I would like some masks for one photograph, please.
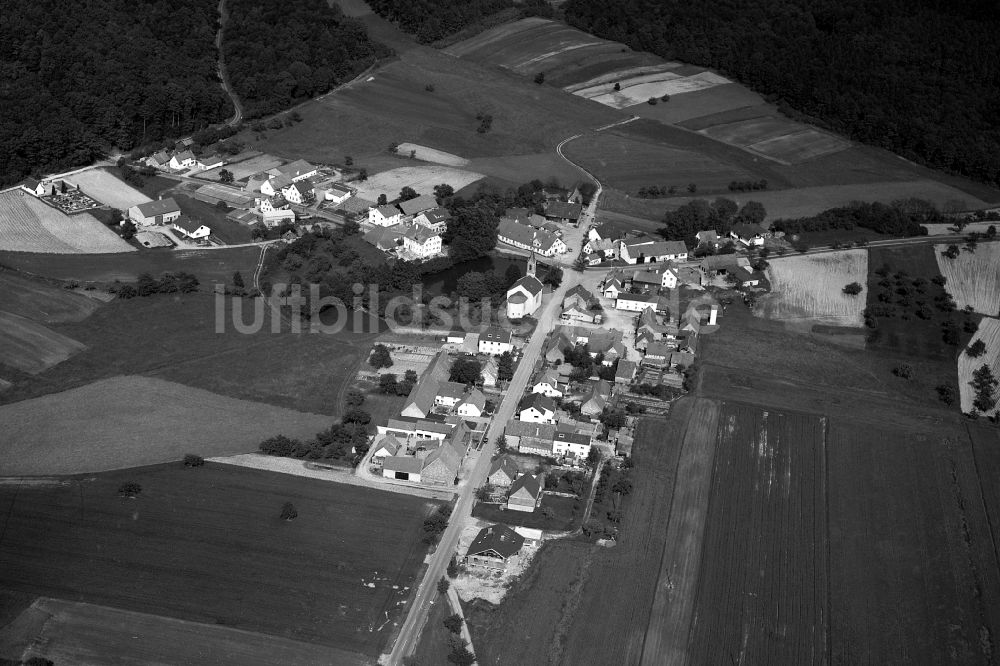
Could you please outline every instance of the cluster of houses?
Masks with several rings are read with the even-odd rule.
[[[184,215],[180,207],[173,198],[169,197],[148,202],[128,208],[127,217],[139,228],[157,226],[165,226],[172,229],[185,238],[192,240],[206,239],[211,233],[211,228]]]
[[[192,150],[194,142],[190,137],[178,142],[173,150],[161,150],[145,158],[144,165],[161,171],[182,172],[189,172],[193,170],[199,170],[203,171],[218,168],[224,166],[225,162],[223,157],[215,153],[195,155]]]
[[[588,265],[597,265],[605,261],[618,260],[630,265],[650,263],[671,262],[686,262],[688,258],[688,250],[684,241],[669,241],[659,240],[647,235],[635,235],[629,234],[612,225],[606,223],[590,228],[583,250]]]
[[[409,260],[433,258],[442,254],[442,235],[446,230],[451,216],[448,210],[439,206],[436,199],[429,195],[421,195],[416,198],[392,204],[371,207],[368,212],[368,224],[373,228],[364,235],[365,240],[384,252]]]

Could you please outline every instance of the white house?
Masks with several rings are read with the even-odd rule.
[[[313,202],[315,198],[315,193],[311,184],[307,181],[297,181],[282,189],[281,194],[285,197],[288,202],[299,205],[307,205]]]
[[[196,158],[190,150],[184,150],[173,155],[169,163],[170,168],[176,170],[192,168],[196,166]]]
[[[434,209],[422,212],[413,219],[414,223],[422,225],[431,229],[438,233],[444,233],[447,229],[447,223],[451,218],[450,212],[445,208],[434,208]]]
[[[354,195],[354,190],[347,186],[338,183],[334,183],[325,187],[325,199],[336,204],[342,203],[352,196]]]
[[[368,220],[370,224],[384,227],[391,226],[400,222],[402,214],[395,206],[389,205],[383,205],[369,209],[369,216]]]
[[[466,387],[463,383],[448,381],[443,381],[438,383],[434,400],[434,404],[449,407],[453,407],[459,403],[464,397],[466,392]]]
[[[47,188],[45,184],[33,178],[27,178],[20,185],[21,189],[37,197],[45,195]]]
[[[601,291],[605,298],[614,300],[618,298],[619,294],[623,292],[625,288],[625,279],[624,274],[616,270],[611,270],[605,278],[602,284]]]
[[[513,347],[512,342],[512,335],[511,331],[497,327],[491,327],[480,334],[479,341],[479,352],[487,354],[498,355],[512,351]]]
[[[663,269],[662,274],[661,287],[672,289],[677,287],[679,276],[679,271],[677,267],[673,265],[669,265]]]
[[[196,159],[196,166],[203,170],[208,170],[220,167],[224,165],[224,160],[219,155],[202,155]]]
[[[762,246],[767,233],[759,224],[738,224],[733,226],[730,236],[746,246]]]
[[[192,220],[189,218],[182,216],[171,222],[171,228],[177,231],[189,239],[196,239],[205,238],[209,236],[211,232],[209,227],[205,225]]]
[[[168,168],[170,163],[171,157],[166,151],[161,150],[148,157],[144,160],[144,164],[147,166],[160,169]]]
[[[564,393],[559,389],[558,378],[558,372],[554,369],[548,369],[541,375],[531,387],[532,393],[541,394],[551,398],[562,397]]]
[[[579,459],[585,459],[589,456],[591,448],[591,438],[586,435],[577,433],[557,432],[553,440],[553,453],[558,457],[569,457]]]
[[[376,434],[374,439],[378,440],[373,444],[370,458],[372,462],[381,465],[386,457],[395,456],[403,446],[396,437],[390,434],[386,434],[380,435]]]
[[[550,232],[543,229],[537,229],[504,217],[498,225],[497,234],[498,241],[521,249],[530,250],[543,256],[550,257],[566,252],[567,248],[561,238]]]
[[[615,302],[615,308],[618,310],[641,312],[651,307],[658,311],[662,311],[668,308],[666,300],[654,293],[637,294],[627,293],[620,293]]]
[[[541,304],[542,300],[543,283],[536,277],[536,260],[533,252],[527,262],[527,274],[515,282],[507,292],[507,318],[512,319],[520,319],[535,312]]]
[[[422,258],[432,257],[441,253],[442,247],[442,240],[440,235],[432,230],[420,225],[410,225],[405,230],[402,236],[404,249],[417,257]]]
[[[555,424],[555,404],[552,399],[544,395],[537,393],[532,393],[524,398],[519,406],[518,419],[525,422],[551,424]]]
[[[137,205],[128,209],[128,215],[130,220],[137,225],[147,226],[154,225],[169,224],[181,216],[181,210],[173,198],[166,198]]]
[[[687,246],[681,241],[631,240],[633,241],[622,241],[620,245],[620,258],[630,264],[636,264],[666,261],[687,261]]]
[[[478,417],[482,415],[485,409],[486,403],[486,399],[483,393],[477,389],[473,389],[458,405],[456,409],[456,413],[461,416],[468,417]]]
[[[260,184],[260,192],[268,196],[274,196],[280,193],[292,183],[291,179],[285,176],[278,175],[270,178]]]

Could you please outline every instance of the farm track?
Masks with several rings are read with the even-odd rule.
[[[217,70],[223,89],[231,99],[234,107],[234,114],[225,124],[231,127],[236,127],[241,123],[243,116],[242,105],[231,84],[226,68],[223,50],[223,35],[229,14],[225,4],[225,0],[219,0],[218,9],[220,23],[215,42],[218,53]]]

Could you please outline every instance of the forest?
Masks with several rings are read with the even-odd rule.
[[[766,96],[791,115],[805,118],[862,142],[884,148],[925,165],[995,185],[1000,184],[1000,14],[996,3],[983,0],[950,3],[931,0],[708,0],[692,3],[675,0],[620,0],[611,13],[605,0],[569,0],[563,7],[568,24],[635,49],[720,70]]]
[[[217,0],[174,0],[168,4],[154,0],[91,0],[85,3],[17,0],[4,0],[0,26],[0,185],[14,183],[27,175],[83,164],[104,154],[112,145],[127,150],[141,143],[179,136],[230,115],[232,105],[218,83],[214,39],[217,22]]]
[[[339,83],[349,80],[380,59],[391,55],[388,47],[369,39],[362,23],[344,16],[339,7],[330,5],[324,0],[298,0],[293,3],[277,3],[260,0],[227,0],[228,18],[223,35],[223,52],[230,81],[244,107],[245,116],[251,118],[273,113],[327,91]]]
[[[544,0],[527,0],[521,3],[510,0],[464,0],[460,2],[455,0],[369,0],[368,4],[379,15],[398,24],[403,31],[413,34],[420,43],[431,43],[454,34],[494,14],[517,7],[520,12],[510,17],[535,16],[553,17],[553,8]]]

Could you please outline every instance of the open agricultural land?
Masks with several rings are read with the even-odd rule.
[[[970,305],[976,312],[990,316],[997,316],[1000,311],[1000,243],[996,242],[979,243],[973,252],[964,248],[954,260],[944,255],[948,245],[934,245],[935,256],[940,272],[947,280],[945,287],[953,297],[959,309]]]
[[[979,327],[970,341],[969,345],[980,340],[985,344],[985,351],[981,356],[974,358],[964,351],[958,355],[958,375],[960,402],[963,413],[968,413],[974,410],[975,391],[970,383],[973,379],[973,373],[984,365],[988,365],[995,378],[1000,375],[1000,320],[992,317],[984,317],[979,323]],[[1000,407],[995,407],[991,410],[980,415],[982,416],[994,416],[1000,411]],[[1000,398],[1000,391],[994,391],[993,398]]]
[[[73,291],[36,279],[31,279],[13,272],[0,270],[0,311],[4,311],[44,323],[56,323],[82,320],[94,312],[100,305],[100,300],[86,296],[84,292]]]
[[[354,183],[358,197],[372,201],[377,201],[380,194],[384,194],[390,200],[396,199],[401,189],[406,186],[413,188],[418,194],[433,195],[435,186],[442,184],[449,184],[457,191],[481,179],[483,175],[471,171],[445,166],[414,166],[394,168],[369,177],[366,181]]]
[[[868,274],[868,250],[856,249],[824,254],[783,257],[770,260],[766,274],[772,290],[758,301],[757,312],[767,318],[796,322],[825,324],[834,326],[859,327],[864,323],[863,312],[866,305],[866,296],[863,290]],[[862,293],[850,295],[843,293],[845,285],[856,283],[862,287]]]
[[[151,198],[137,190],[104,169],[96,168],[78,171],[67,178],[69,181],[78,186],[88,195],[104,204],[124,211],[133,206],[148,202]]]
[[[64,599],[215,625],[328,646],[328,663],[356,663],[355,652],[372,661],[384,647],[407,600],[426,549],[420,542],[422,520],[433,508],[433,502],[404,495],[213,463],[189,469],[178,463],[70,479],[55,485],[0,487],[0,509],[7,518],[0,554],[0,590]],[[117,489],[126,480],[140,484],[141,492],[135,500],[121,499]],[[279,516],[284,501],[292,501],[299,514],[295,521],[282,521]],[[106,638],[89,638],[99,646]]]
[[[135,252],[134,248],[88,213],[67,215],[19,189],[0,191],[0,250],[24,252],[63,254],[85,253],[89,254]]]
[[[140,466],[179,460],[187,453],[214,456],[253,452],[266,436],[280,433],[290,437],[306,439],[331,426],[332,418],[233,398],[152,377],[120,376],[94,382],[78,388],[0,406],[0,419],[5,425],[5,446],[0,455],[0,470],[3,475],[64,475]]]
[[[85,349],[85,345],[71,338],[61,334],[33,320],[0,310],[0,368],[6,366],[30,375],[34,375],[62,362]]]

